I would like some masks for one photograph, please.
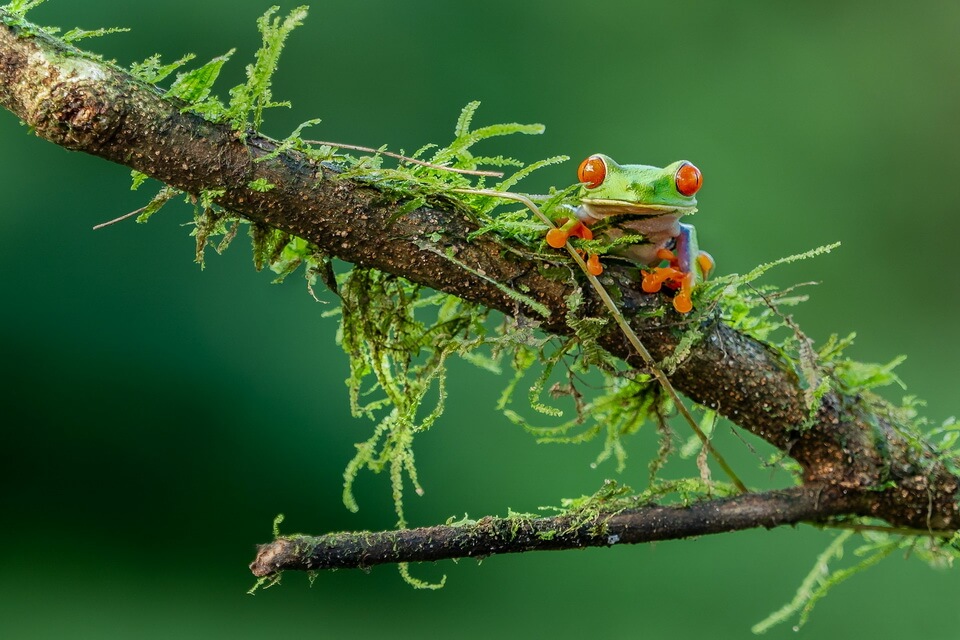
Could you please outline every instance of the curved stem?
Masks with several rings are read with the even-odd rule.
[[[411,163],[439,170],[467,175],[495,177],[503,177],[503,172],[487,170],[464,169],[441,165],[417,159],[380,149],[376,149],[358,145],[346,144],[326,141],[310,140],[304,140],[304,143],[354,150],[383,155]]]

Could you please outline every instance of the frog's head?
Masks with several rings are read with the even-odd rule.
[[[677,161],[663,168],[641,165],[620,165],[606,155],[595,154],[582,161],[578,171],[578,178],[583,184],[581,195],[582,205],[596,218],[625,214],[652,216],[671,214],[685,215],[696,212],[696,194],[702,184],[702,175],[694,165],[687,161]]]

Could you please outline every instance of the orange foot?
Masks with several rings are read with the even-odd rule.
[[[577,218],[571,218],[560,227],[551,228],[547,233],[545,238],[548,245],[553,248],[559,249],[564,247],[570,237],[577,237],[588,240],[592,240],[594,236],[592,231]],[[599,256],[596,254],[590,254],[586,261],[587,269],[588,273],[595,276],[600,275],[603,271],[603,267],[599,261]]]
[[[694,281],[694,274],[682,272],[679,268],[679,261],[675,253],[665,248],[660,248],[656,255],[659,260],[667,262],[668,266],[661,267],[657,266],[644,273],[641,285],[642,290],[649,293],[658,292],[665,285],[677,291],[673,299],[673,306],[681,314],[689,313],[692,309],[692,292]],[[697,258],[697,266],[705,279],[714,266],[714,262],[711,256],[705,252],[699,252]]]
[[[693,275],[689,273],[684,273],[673,267],[657,267],[650,271],[645,272],[641,284],[642,290],[648,293],[658,292],[664,284],[672,288],[679,289],[673,298],[673,306],[680,313],[686,314],[692,310],[692,301],[691,297],[693,285]]]
[[[592,275],[597,276],[603,273],[603,267],[600,262],[598,254],[590,254],[586,262],[587,267],[587,271]]]
[[[654,293],[659,291],[665,283],[671,286],[675,283],[681,281],[684,275],[681,271],[671,266],[665,267],[656,267],[649,271],[645,271],[641,283],[641,287],[644,292],[650,293]]]
[[[704,280],[709,276],[709,274],[713,269],[715,265],[715,261],[710,254],[704,251],[700,251],[697,256],[697,261]]]
[[[693,274],[684,274],[680,285],[680,289],[673,298],[673,306],[680,314],[685,314],[691,311],[693,307],[691,297],[693,285]]]
[[[577,237],[589,240],[593,239],[593,232],[577,218],[571,218],[560,227],[551,228],[546,235],[546,241],[549,246],[559,249],[564,247],[569,237]]]

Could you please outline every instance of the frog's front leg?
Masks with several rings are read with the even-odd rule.
[[[661,247],[656,254],[658,262],[651,270],[645,272],[641,285],[644,291],[650,293],[659,291],[663,284],[678,290],[673,299],[673,306],[679,313],[687,313],[692,310],[692,290],[696,284],[706,279],[715,264],[709,253],[699,251],[695,228],[691,225],[679,223],[680,232],[674,239],[674,251]],[[667,266],[658,266],[663,261],[667,262]]]
[[[570,237],[577,237],[590,240],[594,237],[592,232],[577,216],[571,216],[562,226],[551,228],[546,235],[546,243],[553,248],[563,248]]]
[[[545,240],[550,247],[557,249],[563,248],[570,237],[576,237],[591,241],[594,237],[593,232],[580,217],[580,210],[571,210],[571,216],[559,227],[552,228],[547,232]],[[587,271],[594,276],[601,275],[603,268],[596,254],[590,254],[586,259]],[[582,256],[584,251],[577,250]]]

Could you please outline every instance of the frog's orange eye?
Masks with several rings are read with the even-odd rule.
[[[677,190],[684,196],[690,197],[697,193],[701,187],[703,180],[701,172],[692,164],[686,161],[677,171],[675,177],[675,182]]]
[[[597,155],[592,155],[584,160],[580,165],[578,171],[578,178],[580,182],[585,183],[587,187],[593,189],[599,187],[603,182],[606,176],[606,166],[602,158]]]

